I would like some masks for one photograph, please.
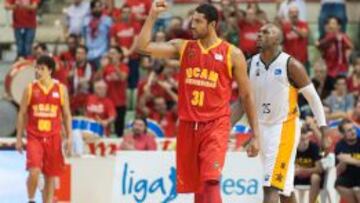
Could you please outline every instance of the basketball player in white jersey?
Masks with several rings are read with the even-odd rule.
[[[282,32],[273,24],[266,24],[260,30],[258,36],[257,43],[260,53],[251,57],[248,62],[248,71],[253,92],[255,96],[255,103],[259,120],[260,132],[260,146],[264,175],[263,179],[264,193],[263,203],[277,203],[280,199],[282,203],[291,203],[296,202],[295,196],[293,192],[294,188],[293,184],[295,172],[295,156],[300,134],[299,112],[297,102],[297,96],[299,92],[303,94],[309,104],[318,124],[323,134],[326,128],[326,123],[324,111],[321,101],[302,64],[292,57],[281,51]],[[232,122],[235,123],[241,116],[241,104],[233,106]]]

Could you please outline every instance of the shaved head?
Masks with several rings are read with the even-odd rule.
[[[281,45],[281,44],[283,40],[283,35],[282,31],[275,25],[270,23],[263,26],[262,26],[258,34],[257,45],[261,50],[265,50],[269,48],[273,48]]]

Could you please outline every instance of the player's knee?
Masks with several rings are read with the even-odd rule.
[[[321,180],[321,178],[319,174],[315,173],[314,172],[311,176],[311,183],[314,184],[319,184]]]
[[[32,178],[38,178],[40,174],[40,170],[41,169],[33,168],[29,170],[29,177]]]

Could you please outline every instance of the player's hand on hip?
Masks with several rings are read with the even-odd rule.
[[[168,4],[165,0],[155,0],[152,5],[150,12],[150,16],[155,17],[156,17],[161,13],[167,10],[168,10],[169,5]]]
[[[72,140],[70,139],[66,139],[64,145],[65,154],[68,158],[69,157],[71,156],[72,148]]]
[[[259,140],[257,136],[253,136],[255,137],[252,137],[246,151],[247,151],[248,158],[249,157],[256,157],[258,155],[259,151]]]
[[[17,151],[21,154],[23,153],[23,142],[21,138],[19,138],[16,140],[16,144],[15,147]]]

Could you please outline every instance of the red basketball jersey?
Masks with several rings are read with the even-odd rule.
[[[180,61],[181,65],[179,79],[179,117],[181,120],[192,121],[209,121],[225,115],[230,115],[230,106],[232,74],[231,53],[231,45],[224,41],[218,39],[217,43],[207,49],[203,48],[199,41],[185,41],[180,53]]]
[[[27,127],[26,126],[27,133],[33,136],[42,137],[51,136],[55,134],[60,134],[62,127],[62,114],[63,94],[62,89],[59,82],[54,80],[53,86],[48,89],[44,87],[38,82],[36,81],[30,84],[29,91],[28,112]]]

